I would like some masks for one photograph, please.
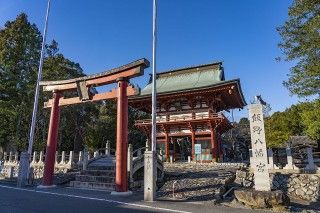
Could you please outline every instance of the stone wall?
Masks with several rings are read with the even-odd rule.
[[[284,191],[289,197],[301,199],[306,201],[313,202],[320,201],[320,174],[289,174],[277,172],[270,174],[270,181],[273,191],[278,189]],[[236,173],[236,178],[235,183],[242,187],[251,188],[254,186],[254,177],[253,173],[246,170],[238,170]]]
[[[287,193],[288,196],[312,202],[320,201],[320,174],[286,174],[276,173],[274,174],[270,174],[270,179],[272,183],[273,188],[276,189],[280,189]]]

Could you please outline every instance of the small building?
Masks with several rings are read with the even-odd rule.
[[[205,162],[218,161],[222,159],[222,144],[221,135],[233,127],[221,111],[239,108],[243,108],[246,104],[241,88],[239,79],[229,80],[225,80],[224,70],[221,61],[215,63],[205,64],[158,73],[156,82],[157,88],[157,147],[164,150],[167,161],[171,155],[174,160],[186,160],[188,156],[191,156],[193,161],[201,161]],[[150,77],[149,83],[145,88],[141,90],[140,94],[129,99],[129,105],[148,113],[152,111],[151,99],[152,85],[152,77]],[[136,120],[135,125],[146,134],[150,142],[152,124],[150,119],[146,120]],[[195,146],[201,150],[201,153],[195,153]]]

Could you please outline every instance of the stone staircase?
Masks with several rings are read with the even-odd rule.
[[[70,187],[89,189],[95,189],[109,191],[114,191],[115,189],[115,160],[114,156],[99,156],[98,158],[94,159],[93,159],[88,163],[87,170],[81,171],[80,174],[76,175],[75,180],[70,182]]]

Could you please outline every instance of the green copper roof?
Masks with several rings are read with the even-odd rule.
[[[213,85],[224,81],[224,73],[222,65],[221,67],[221,62],[216,63],[201,65],[195,67],[191,67],[175,70],[170,71],[157,74],[156,87],[157,85],[157,93],[165,93],[189,89],[195,89],[199,88]],[[151,80],[148,85],[143,89],[141,91],[140,95],[147,95],[151,94],[152,88]]]

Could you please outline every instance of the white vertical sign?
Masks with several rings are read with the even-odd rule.
[[[252,152],[252,156],[250,160],[251,167],[254,171],[255,183],[255,189],[259,191],[270,191],[271,189],[269,177],[268,166],[268,159],[266,143],[265,136],[264,124],[263,115],[263,106],[260,104],[250,104],[249,107],[249,116],[251,136]]]

